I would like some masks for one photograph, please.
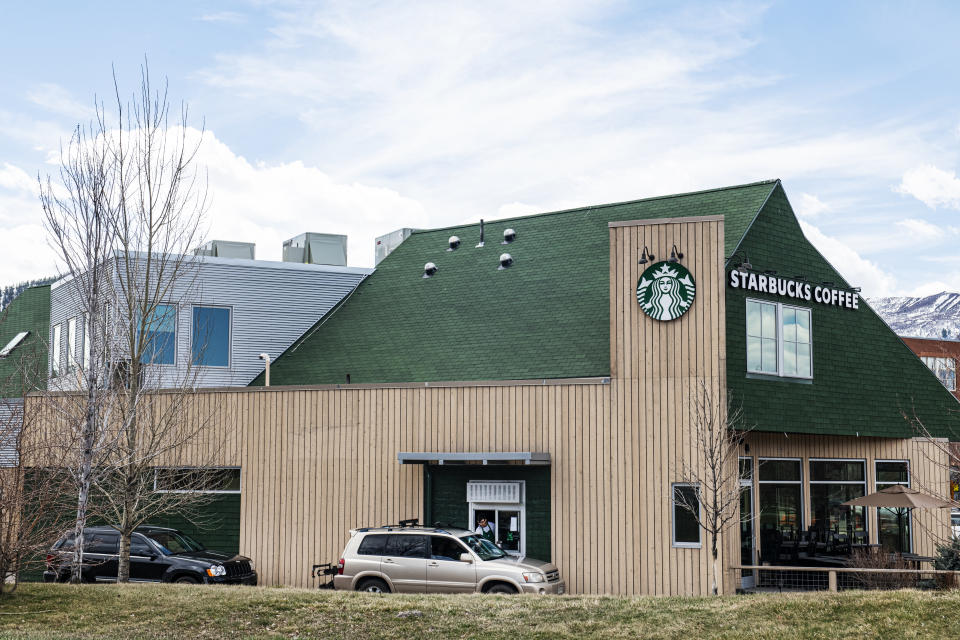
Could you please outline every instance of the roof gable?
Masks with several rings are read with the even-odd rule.
[[[609,222],[708,215],[725,215],[725,247],[730,255],[778,182],[770,181],[734,187],[492,221],[485,225],[485,246],[478,249],[479,224],[415,232],[380,264],[374,274],[275,361],[270,374],[273,385],[345,383],[348,373],[352,383],[555,378],[610,375],[609,311]],[[509,251],[515,262],[511,268],[498,270],[500,253]],[[518,238],[511,245],[502,245],[503,230],[514,227]],[[424,263],[434,262],[439,270],[433,278],[422,278]],[[449,235],[459,235],[463,244],[455,251],[446,251]],[[261,375],[252,384],[263,384]]]
[[[7,356],[0,358],[0,397],[20,397],[24,392],[45,387],[45,377],[47,366],[47,344],[50,316],[50,285],[44,285],[27,288],[5,308],[0,317],[0,348],[4,347],[21,332],[30,332]]]

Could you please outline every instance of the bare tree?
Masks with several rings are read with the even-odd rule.
[[[740,522],[741,489],[739,479],[739,459],[741,448],[749,431],[742,423],[742,409],[733,406],[729,398],[721,398],[705,381],[700,380],[693,399],[692,412],[692,459],[680,462],[677,471],[679,483],[696,487],[694,492],[673,491],[672,500],[688,512],[708,537],[713,564],[712,593],[718,594],[718,558],[721,535],[731,526]]]
[[[165,84],[159,92],[152,87],[146,65],[142,67],[139,91],[127,101],[114,81],[115,114],[98,105],[96,122],[76,135],[68,153],[62,155],[61,181],[69,184],[62,197],[49,179],[43,191],[48,230],[66,268],[69,286],[90,328],[81,362],[67,367],[80,373],[75,381],[69,374],[62,381],[84,408],[82,444],[74,466],[78,489],[77,540],[81,540],[92,491],[96,496],[96,513],[119,529],[121,537],[118,581],[129,580],[129,549],[133,529],[155,516],[189,508],[206,494],[196,492],[219,480],[208,467],[216,461],[219,442],[207,437],[214,406],[202,415],[189,398],[198,381],[196,334],[187,362],[175,362],[177,313],[181,302],[199,300],[195,285],[199,260],[190,251],[202,242],[201,230],[206,204],[206,182],[195,161],[203,133],[189,127],[187,106],[172,114]],[[175,491],[156,492],[157,469],[182,467],[188,464],[196,469],[189,473],[163,472],[163,478],[175,477]],[[69,426],[78,416],[70,401],[57,400]],[[79,542],[75,567],[79,567],[83,547]]]
[[[36,436],[41,424],[35,415],[36,404],[25,406],[22,395],[35,389],[38,358],[35,347],[17,352],[15,365],[7,370],[12,372],[0,385],[4,393],[17,396],[0,400],[0,596],[16,591],[22,571],[42,568],[45,559],[44,552],[51,542],[62,530],[63,521],[55,516],[63,511],[65,497],[69,501],[69,483],[59,467],[61,450],[48,448],[44,439]],[[36,465],[42,460],[46,468],[40,468]]]

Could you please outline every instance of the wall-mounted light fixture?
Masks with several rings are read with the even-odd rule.
[[[753,265],[750,262],[748,256],[744,253],[736,253],[727,259],[732,262],[740,273],[744,274],[753,269]]]
[[[675,243],[672,247],[671,255],[668,261],[671,263],[676,263],[685,256],[683,253],[678,251]]]
[[[652,262],[655,257],[654,254],[650,253],[646,245],[643,248],[641,257],[637,264],[645,265],[649,262]]]

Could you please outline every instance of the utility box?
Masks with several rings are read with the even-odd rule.
[[[283,243],[283,262],[289,262],[311,264],[339,266],[347,266],[347,235],[315,233],[308,232],[299,235]]]
[[[234,258],[251,259],[255,259],[255,243],[239,242],[235,241],[211,240],[202,245],[194,250],[194,255],[201,256]]]
[[[377,265],[406,239],[411,235],[414,229],[410,228],[402,228],[378,237],[377,236],[375,247],[375,265]]]

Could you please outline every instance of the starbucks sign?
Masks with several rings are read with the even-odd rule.
[[[637,292],[638,302],[645,313],[656,320],[665,321],[673,320],[683,315],[691,306],[695,297],[695,282],[689,271],[682,264],[663,261],[654,264],[643,272],[638,283]]]

